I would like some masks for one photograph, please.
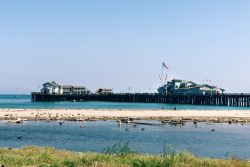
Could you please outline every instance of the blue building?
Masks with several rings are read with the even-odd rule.
[[[158,92],[161,94],[174,95],[214,95],[223,94],[225,90],[217,87],[206,84],[197,84],[193,82],[190,81],[186,81],[178,79],[173,79],[172,81],[166,82],[168,83],[158,88]]]

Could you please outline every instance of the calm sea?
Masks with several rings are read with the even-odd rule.
[[[163,109],[161,108],[168,109],[173,109],[175,105],[171,104],[149,103],[129,103],[107,102],[31,102],[31,96],[29,95],[0,95],[0,108],[14,108],[35,109],[58,109],[62,108],[69,109]],[[177,109],[181,109],[206,110],[236,110],[234,109],[241,110],[245,110],[250,109],[249,107],[231,107],[213,106],[191,105],[176,105]]]

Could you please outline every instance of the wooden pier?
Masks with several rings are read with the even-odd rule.
[[[158,103],[181,104],[186,104],[201,105],[224,106],[246,107],[250,107],[250,94],[231,94],[209,95],[167,95],[140,93],[142,94],[120,94],[100,95],[96,94],[80,95],[50,95],[38,93],[32,93],[32,102],[43,102],[66,101],[74,101],[78,102],[85,101],[95,101],[118,102],[123,102],[146,103]]]

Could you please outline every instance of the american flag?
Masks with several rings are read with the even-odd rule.
[[[163,62],[162,64],[162,68],[163,67],[167,69],[169,69],[167,65]]]

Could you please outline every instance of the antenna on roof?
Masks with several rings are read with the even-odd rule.
[[[167,80],[167,76],[168,76],[166,72],[166,74],[164,84],[166,84]]]
[[[160,73],[159,76],[159,78],[162,86],[162,78]]]

